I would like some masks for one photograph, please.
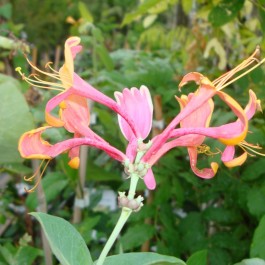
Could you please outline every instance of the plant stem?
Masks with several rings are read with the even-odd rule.
[[[102,265],[105,259],[118,236],[119,236],[120,232],[127,221],[129,217],[132,212],[132,209],[123,206],[121,214],[117,223],[101,253],[99,258],[97,261],[96,265]],[[137,185],[139,178],[137,174],[133,173],[132,172],[130,182],[130,186],[127,198],[130,200],[134,198],[135,193]]]
[[[96,265],[102,265],[109,251],[120,233],[121,230],[125,224],[127,220],[132,212],[132,210],[128,208],[124,207],[123,206],[121,214],[118,221],[103,250],[101,253]]]
[[[132,175],[131,173],[131,177],[130,186],[127,198],[130,200],[132,200],[134,197],[137,185],[139,179],[138,175],[133,173]]]

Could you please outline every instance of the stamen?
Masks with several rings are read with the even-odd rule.
[[[247,141],[244,141],[239,144],[238,145],[251,156],[255,156],[256,153],[256,155],[265,156],[265,154],[257,151],[253,149],[264,149],[258,145],[254,145],[246,142]],[[251,151],[252,153],[248,152]],[[252,154],[253,152],[255,154]]]
[[[226,87],[240,78],[252,71],[259,66],[265,62],[265,58],[261,61],[259,61],[260,53],[260,49],[258,45],[256,49],[254,52],[249,58],[245,60],[240,64],[236,67],[228,72],[224,74],[212,82],[216,86],[217,90],[220,90]],[[238,72],[246,68],[255,62],[258,63],[245,72],[228,82],[226,82]]]
[[[236,81],[242,77],[246,75],[250,72],[257,68],[258,67],[265,62],[265,57],[264,59],[254,66],[245,72],[235,78],[229,82],[227,83],[223,86],[217,89],[220,90],[226,87],[232,83]]]
[[[50,66],[54,63],[50,62],[47,62],[45,66],[45,68],[48,68],[55,73],[56,73],[57,76],[59,76],[59,72],[57,71],[53,68]]]
[[[201,144],[203,145],[197,146],[197,152],[200,154],[204,154],[210,156],[216,155],[220,153],[221,151],[217,149],[219,151],[217,152],[213,152],[209,149],[211,148],[205,144]]]
[[[29,178],[24,177],[24,180],[27,181],[32,181],[32,179],[33,179],[39,174],[37,179],[35,185],[30,189],[28,189],[24,188],[27,193],[30,193],[34,191],[39,184],[46,169],[48,165],[51,160],[48,160],[43,169],[41,173],[40,174],[39,173],[40,170],[45,160],[43,160],[38,168],[34,174]]]
[[[56,79],[60,80],[60,77],[59,79],[58,75],[50,73],[43,71],[34,65],[33,66],[32,61],[31,63],[27,57],[26,59],[27,61],[32,68],[38,72],[39,72],[47,76],[49,76]]]
[[[50,90],[54,90],[62,92],[64,89],[63,85],[55,83],[45,81],[38,78],[36,74],[29,75],[34,77],[34,79],[32,79],[28,77],[27,78],[23,72],[22,74],[21,67],[18,67],[14,70],[16,71],[21,75],[22,79],[26,81],[29,84],[33,86]],[[37,80],[34,80],[35,79]],[[59,88],[60,87],[62,88]]]

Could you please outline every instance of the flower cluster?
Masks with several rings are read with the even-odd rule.
[[[212,82],[200,73],[194,72],[185,75],[179,85],[180,89],[188,82],[194,81],[198,86],[196,91],[187,95],[182,95],[176,98],[180,106],[181,110],[160,134],[145,143],[152,127],[153,111],[153,105],[149,90],[146,86],[141,86],[140,89],[134,87],[130,89],[126,88],[114,94],[116,101],[102,93],[84,80],[74,72],[74,58],[81,50],[79,37],[71,37],[65,43],[65,63],[57,73],[48,63],[49,72],[42,71],[29,62],[35,71],[53,78],[56,82],[43,81],[36,74],[31,78],[24,75],[18,67],[17,71],[21,74],[23,79],[32,85],[44,88],[60,90],[60,93],[48,101],[45,112],[46,121],[49,125],[24,133],[21,137],[19,143],[19,149],[21,156],[25,158],[50,160],[64,152],[68,152],[69,158],[69,165],[74,168],[79,168],[79,150],[81,145],[86,145],[103,150],[110,156],[124,165],[126,174],[135,174],[144,181],[148,189],[155,189],[156,183],[151,167],[168,151],[176,147],[186,147],[190,158],[190,165],[193,172],[201,178],[212,178],[218,170],[218,164],[214,162],[210,164],[209,168],[197,169],[197,157],[199,153],[214,154],[204,142],[206,137],[214,138],[224,144],[224,149],[221,153],[221,159],[228,168],[240,165],[245,162],[248,154],[259,153],[255,149],[261,148],[245,141],[248,131],[248,123],[257,110],[261,110],[260,103],[253,91],[249,90],[249,101],[244,110],[237,101],[221,90],[240,77],[233,78],[235,74],[248,67],[252,67],[241,76],[260,65],[264,60],[259,62],[257,58],[258,49],[247,59],[233,69]],[[87,99],[97,102],[106,106],[118,115],[118,122],[122,133],[128,142],[126,152],[119,150],[90,129],[89,125],[90,117]],[[216,127],[209,127],[214,107],[213,96],[217,96],[235,113],[236,121]],[[73,134],[72,138],[52,145],[42,138],[42,132],[53,127],[63,127],[69,132]],[[239,145],[243,151],[240,156],[235,157],[235,149]],[[60,107],[57,117],[52,112],[56,107]]]

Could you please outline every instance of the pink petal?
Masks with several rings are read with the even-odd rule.
[[[152,140],[153,143],[151,147],[146,153],[143,158],[143,161],[147,162],[152,155],[158,151],[161,147],[171,136],[172,132],[179,123],[190,115],[199,108],[216,94],[216,90],[214,86],[210,84],[209,85],[207,79],[204,84],[202,82],[199,88],[189,102],[181,111],[170,123],[159,136],[157,136],[155,140],[156,141]]]
[[[136,130],[135,125],[133,121],[125,111],[112,99],[93,87],[82,79],[76,74],[74,74],[74,84],[72,88],[70,89],[72,94],[73,93],[82,96],[97,102],[106,106],[114,111],[124,118],[130,126],[132,130],[134,135],[136,135]]]
[[[84,98],[76,95],[69,95],[64,101],[64,106],[61,110],[61,118],[63,122],[64,120],[64,126],[68,131],[73,133],[78,132],[83,136],[83,132],[79,132],[79,128],[87,128],[89,125],[90,119],[90,115],[87,102],[87,99]]]
[[[19,142],[19,149],[21,156],[25,158],[50,159],[55,157],[64,152],[80,146],[82,145],[86,145],[100,149],[104,151],[109,155],[115,159],[122,162],[127,158],[126,155],[114,147],[105,142],[103,142],[93,139],[85,137],[86,138],[75,138],[63,141],[52,145],[46,141],[41,138],[42,132],[51,127],[42,127],[35,130],[30,131],[22,135]]]
[[[252,117],[253,117],[257,110],[259,110],[261,111],[260,101],[258,100],[257,99],[256,94],[251,90],[249,90],[249,101],[247,105],[244,110],[249,121]]]
[[[151,98],[150,93],[147,87],[141,85],[140,90],[134,87],[130,90],[126,88],[121,92],[115,92],[115,97],[117,102],[121,108],[128,116],[133,121],[135,125],[138,138],[145,139],[149,135],[152,125],[153,110],[153,106]],[[130,127],[125,119],[118,115],[118,119],[121,130],[126,139],[130,141],[135,137],[132,131],[131,126]]]
[[[211,168],[198,169],[196,165],[197,163],[197,148],[195,147],[191,147],[187,149],[189,150],[188,151],[190,159],[190,165],[193,172],[198,176],[202,178],[207,179],[214,177],[218,169],[218,164],[214,162],[212,163],[211,164]]]
[[[225,166],[230,167],[240,166],[246,161],[247,157],[247,152],[245,152],[241,155],[235,158],[234,159],[235,151],[235,147],[233,146],[227,146],[222,154],[221,160],[222,160],[225,165]]]
[[[144,181],[146,185],[149,190],[154,190],[156,187],[156,183],[153,173],[152,169],[150,168],[144,178]]]
[[[229,161],[233,159],[235,154],[235,146],[227,146],[223,152],[221,158],[222,161],[225,162]]]
[[[126,150],[126,155],[129,159],[132,163],[133,162],[137,154],[138,143],[137,138],[133,138],[128,144]]]

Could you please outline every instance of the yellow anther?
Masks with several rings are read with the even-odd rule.
[[[210,156],[212,156],[220,153],[220,150],[217,151],[219,152],[213,152],[209,149],[211,148],[205,144],[201,144],[203,145],[197,146],[197,152],[200,154],[204,154]]]
[[[59,105],[60,108],[62,109],[66,109],[67,107],[67,103],[66,105],[65,101],[62,101]]]

